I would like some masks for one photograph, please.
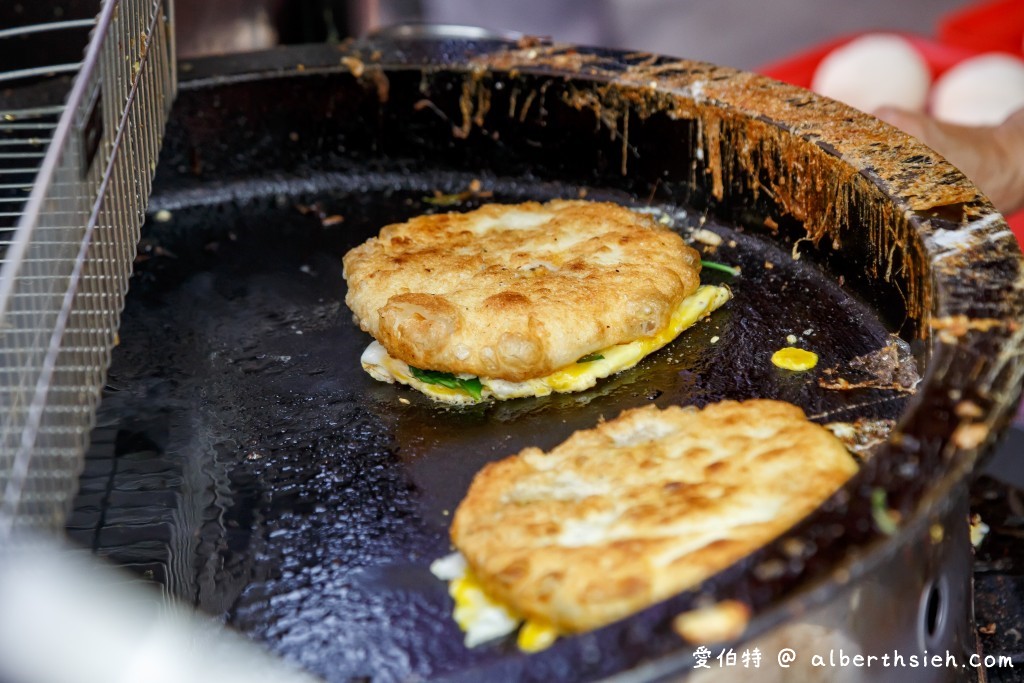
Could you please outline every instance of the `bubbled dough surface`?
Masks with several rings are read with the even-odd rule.
[[[700,411],[675,407],[662,411],[653,406],[630,410],[590,430],[579,431],[548,453],[532,447],[482,469],[454,515],[451,537],[489,593],[528,617],[549,621],[569,633],[601,626],[693,586],[765,544],[805,517],[858,469],[852,457],[830,432],[806,419],[800,407],[773,400],[715,403]]]
[[[380,234],[345,254],[343,270],[349,286],[346,301],[362,327],[386,348],[390,355],[416,367],[516,381],[545,376],[596,350],[648,336],[665,326],[676,305],[699,287],[699,255],[676,234],[647,216],[611,203],[556,200],[543,204],[487,205],[471,212],[428,215],[383,228]]]

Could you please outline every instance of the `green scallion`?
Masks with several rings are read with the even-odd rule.
[[[437,385],[456,390],[460,390],[468,394],[476,400],[482,400],[482,384],[479,377],[461,378],[451,373],[420,369],[409,365],[410,371],[414,378],[424,383]]]
[[[871,508],[872,516],[876,525],[881,532],[887,535],[892,535],[896,533],[898,529],[898,513],[889,509],[887,501],[887,494],[885,490],[881,488],[876,488],[872,490],[871,499]]]
[[[701,267],[725,273],[731,276],[735,276],[739,275],[740,271],[738,268],[717,262],[705,260],[701,260]]]

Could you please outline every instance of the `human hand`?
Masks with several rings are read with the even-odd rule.
[[[999,126],[971,127],[945,123],[923,114],[890,107],[883,107],[873,112],[876,116],[920,140],[943,156],[974,182],[1002,214],[1010,214],[1024,207],[1024,109],[1018,110]]]

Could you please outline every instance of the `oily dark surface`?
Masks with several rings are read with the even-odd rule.
[[[449,552],[446,524],[473,476],[484,464],[532,445],[549,448],[574,432],[636,405],[702,404],[724,398],[772,397],[797,403],[821,421],[898,415],[902,403],[892,391],[827,391],[816,384],[819,371],[885,345],[888,333],[874,314],[808,263],[796,260],[769,242],[721,224],[705,224],[725,238],[714,258],[743,268],[738,278],[705,271],[704,281],[729,283],[736,297],[723,308],[637,367],[582,393],[494,403],[463,410],[441,408],[411,389],[374,382],[357,362],[370,337],[359,331],[345,305],[340,255],[390,221],[437,208],[423,201],[422,191],[372,186],[382,178],[365,177],[358,193],[337,190],[302,196],[274,195],[247,202],[176,208],[167,222],[150,222],[145,234],[99,419],[114,443],[106,494],[89,501],[86,486],[70,525],[101,553],[124,556],[149,529],[152,553],[133,561],[172,591],[331,681],[369,675],[385,680],[451,674],[520,657],[507,642],[467,651],[451,618],[445,586],[428,573],[429,562]],[[791,333],[822,356],[816,371],[794,374],[774,367],[769,359]],[[544,197],[544,189],[494,179],[495,202]],[[168,515],[152,504],[135,508],[126,492],[149,484],[162,489]],[[700,218],[669,206],[681,227]],[[593,663],[605,673],[615,670],[615,657]],[[104,519],[87,518],[91,507],[103,510]]]
[[[512,49],[444,43],[301,49],[182,65],[189,82],[175,104],[120,337],[69,534],[330,680],[588,680],[688,650],[670,628],[671,617],[703,600],[737,599],[759,614],[774,606],[791,615],[807,608],[797,592],[817,580],[844,582],[910,536],[883,537],[871,506],[880,488],[904,521],[942,517],[947,493],[995,440],[1020,389],[1011,333],[1024,306],[1010,283],[1019,276],[1019,254],[1001,220],[965,179],[923,147],[874,120],[779,83],[707,64],[554,46]],[[597,632],[561,640],[550,650],[527,658],[505,642],[472,651],[463,649],[443,586],[426,572],[430,560],[447,552],[446,527],[451,512],[479,466],[531,444],[549,448],[575,430],[642,403],[695,403],[752,396],[791,399],[820,420],[900,416],[898,429],[856,477],[803,524],[698,588]],[[726,241],[710,258],[742,266],[734,301],[638,367],[581,394],[516,401],[461,411],[441,410],[410,390],[373,382],[357,365],[368,338],[354,327],[342,302],[341,254],[388,222],[436,208],[422,197],[466,191],[475,179],[496,201],[586,196],[667,208],[683,231],[707,221]],[[915,396],[872,390],[829,392],[817,386],[815,373],[883,346],[890,330],[910,341],[927,376]],[[823,357],[815,372],[796,376],[773,368],[767,358],[792,333]]]

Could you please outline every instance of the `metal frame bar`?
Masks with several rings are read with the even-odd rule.
[[[0,543],[20,527],[58,528],[77,485],[77,475],[110,357],[162,135],[176,85],[169,0],[104,0],[98,19],[0,31],[0,38],[49,30],[95,26],[65,107],[48,106],[0,113],[0,134],[32,136],[1,139],[0,158],[10,161],[41,159],[38,169],[25,165],[0,170],[0,177],[26,176],[26,183],[6,182],[3,189],[29,190],[27,197],[0,197],[0,209],[24,203],[23,212],[0,210],[0,218],[21,218],[15,228],[0,240]],[[84,131],[99,117],[103,130],[94,159],[86,158]],[[33,73],[52,72],[53,66],[0,74],[0,82]],[[17,146],[41,146],[50,143],[44,150],[17,150]]]
[[[16,27],[0,30],[0,39],[37,33],[68,29],[89,28],[96,25],[97,18],[89,18],[87,19],[69,20],[63,21],[42,23]]]

